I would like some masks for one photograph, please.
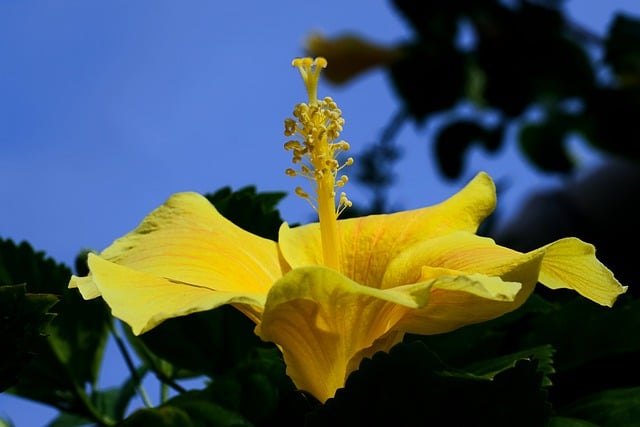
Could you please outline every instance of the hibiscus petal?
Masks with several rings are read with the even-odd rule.
[[[139,271],[107,261],[96,255],[90,253],[88,261],[92,274],[92,282],[111,309],[114,316],[129,324],[135,334],[140,334],[151,329],[167,319],[185,315],[196,312],[209,310],[225,304],[232,304],[240,306],[250,305],[246,307],[249,312],[264,305],[266,295],[261,293],[220,292],[198,285],[174,281]]]
[[[345,275],[359,283],[374,287],[379,287],[384,273],[390,260],[402,251],[418,242],[460,230],[474,233],[482,221],[494,210],[496,201],[495,187],[490,177],[485,173],[480,173],[464,188],[458,193],[440,204],[425,208],[386,215],[375,215],[338,221],[338,225],[342,247],[341,270]],[[319,225],[315,224],[292,228],[284,224],[280,230],[279,241],[283,256],[292,268],[322,264],[322,255]]]
[[[437,276],[425,277],[426,272],[430,270],[434,274],[446,275],[446,270],[451,270],[463,275],[476,274],[501,277],[503,280],[529,284],[532,287],[537,281],[542,253],[530,253],[524,254],[508,248],[497,245],[492,239],[465,232],[456,232],[448,235],[438,237],[415,244],[396,256],[389,264],[382,280],[381,288],[388,288],[426,280]]]
[[[304,267],[290,271],[273,286],[267,298],[261,323],[256,328],[256,332],[263,340],[274,342],[281,348],[287,367],[287,372],[298,388],[309,392],[323,402],[334,395],[335,391],[343,386],[348,375],[358,367],[363,358],[371,356],[378,351],[387,351],[403,338],[404,332],[424,331],[435,333],[498,316],[513,309],[521,288],[521,284],[505,282],[498,278],[479,275],[465,276],[443,276],[420,283],[391,289],[382,290],[360,285],[341,274],[324,267]]]
[[[342,387],[349,373],[356,368],[361,359],[374,344],[381,346],[373,349],[386,351],[403,336],[393,332],[394,325],[409,311],[425,303],[416,296],[392,290],[382,291],[357,284],[341,274],[324,267],[307,267],[293,270],[275,284],[268,295],[261,323],[256,328],[256,332],[263,340],[275,342],[281,347],[287,367],[287,372],[299,389],[307,391],[323,402],[332,396],[338,388]],[[353,359],[360,354],[360,359]]]
[[[493,277],[477,274],[453,276],[441,276],[436,279],[431,288],[428,304],[422,309],[414,310],[399,323],[397,327],[408,333],[426,335],[444,333],[472,324],[478,323],[496,318],[517,308],[523,303],[533,290],[533,286],[524,289],[520,283],[504,281],[498,277]],[[426,268],[426,275],[431,276],[433,272]]]
[[[382,283],[383,289],[431,280],[437,280],[431,291],[429,303],[423,309],[412,312],[399,326],[408,332],[420,334],[433,334],[451,331],[463,326],[496,318],[519,307],[533,291],[538,278],[543,253],[521,253],[498,245],[491,239],[464,232],[458,232],[428,240],[417,244],[401,253],[390,262]]]
[[[626,292],[627,287],[620,284],[615,278],[612,272],[595,258],[595,247],[576,238],[564,238],[543,247],[538,250],[544,252],[544,257],[542,262],[539,280],[542,284],[552,289],[566,288],[575,290],[585,297],[602,305],[611,307],[618,296]]]
[[[191,284],[221,291],[257,293],[266,293],[274,281],[281,277],[283,269],[276,243],[244,231],[219,214],[207,199],[197,193],[178,193],[169,198],[163,205],[154,211],[133,231],[117,240],[99,255],[104,259],[157,277]],[[97,297],[88,280],[81,281],[74,277],[70,286],[80,286],[85,297]]]

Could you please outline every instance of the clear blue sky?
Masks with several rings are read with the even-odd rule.
[[[28,241],[38,250],[43,250],[58,261],[70,264],[81,248],[101,249],[129,230],[173,192],[189,190],[208,192],[227,185],[235,189],[254,184],[261,191],[290,191],[298,184],[283,174],[291,158],[283,150],[283,120],[305,95],[298,73],[289,65],[292,58],[301,55],[304,37],[315,29],[331,36],[350,30],[383,43],[399,42],[409,36],[409,30],[387,1],[289,1],[270,2],[239,0],[234,2],[149,0],[145,1],[19,1],[3,0],[0,7],[0,237]],[[425,142],[425,131],[410,125],[399,136],[405,155],[395,171],[399,179],[390,202],[407,209],[435,203],[454,193],[476,170],[485,169],[496,179],[509,178],[511,186],[499,204],[513,207],[528,190],[553,182],[532,171],[510,150],[495,158],[475,152],[466,177],[458,182],[443,182],[434,168]],[[341,89],[324,84],[320,95],[331,95],[339,104],[347,121],[343,137],[355,148],[375,140],[398,106],[384,74],[376,71]],[[640,15],[638,1],[569,0],[566,6],[574,18],[600,35],[604,33],[614,10],[625,10]],[[57,412],[4,394],[0,396],[0,416],[9,415],[19,427],[44,425]],[[306,222],[311,214],[305,202],[289,195],[280,206],[284,218],[291,222]],[[104,373],[103,384],[119,383],[122,368],[114,367]],[[355,203],[368,195],[351,182],[346,190]]]

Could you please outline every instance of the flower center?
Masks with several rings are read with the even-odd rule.
[[[343,128],[344,121],[341,111],[329,96],[321,100],[317,100],[317,89],[320,72],[328,64],[324,58],[298,58],[293,60],[292,65],[298,68],[305,84],[309,99],[307,104],[301,103],[296,105],[293,114],[295,119],[289,118],[285,120],[285,136],[297,138],[286,142],[284,146],[285,150],[292,151],[294,168],[288,168],[285,173],[290,176],[303,176],[310,181],[312,191],[310,195],[299,186],[295,191],[297,195],[307,200],[318,214],[321,232],[324,265],[340,272],[340,246],[337,225],[337,218],[343,210],[352,205],[345,193],[341,192],[336,206],[336,189],[344,186],[348,180],[346,175],[337,176],[343,168],[354,163],[350,156],[341,164],[336,157],[349,149],[349,144],[344,141],[335,142]]]

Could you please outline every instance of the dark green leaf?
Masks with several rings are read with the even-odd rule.
[[[301,396],[295,391],[292,381],[285,375],[285,367],[279,350],[273,349],[262,349],[255,351],[233,369],[223,376],[215,379],[207,388],[212,400],[226,408],[242,414],[250,421],[257,425],[277,425],[288,424],[284,420],[302,420],[302,415],[299,409],[295,409],[294,394]]]
[[[191,422],[189,415],[183,409],[170,406],[164,406],[159,408],[149,409],[141,409],[136,411],[122,422],[117,425],[119,427],[145,427],[149,426],[160,427],[195,427],[195,424]]]
[[[595,424],[591,423],[587,421],[581,420],[574,418],[555,416],[551,418],[550,423],[548,427],[602,427]]]
[[[28,243],[24,242],[18,245],[9,240],[0,240],[0,267],[13,283],[27,282],[27,292],[55,294],[60,298],[51,311],[57,314],[47,329],[48,337],[35,350],[36,355],[22,375],[18,384],[11,389],[12,393],[54,406],[64,410],[86,416],[90,416],[89,403],[83,391],[86,383],[92,384],[96,382],[108,331],[108,325],[111,319],[107,309],[102,300],[84,301],[77,290],[67,288],[71,273],[68,267],[57,263],[40,252],[34,251]]]
[[[586,420],[601,427],[637,427],[640,419],[640,387],[629,388],[603,391],[581,399],[562,411],[562,414],[568,416]]]
[[[46,427],[75,427],[88,426],[92,424],[91,420],[81,416],[65,413],[60,413],[53,421],[49,423]]]
[[[632,338],[630,331],[640,328],[640,301],[625,297],[620,297],[613,308],[599,306],[581,297],[569,295],[555,310],[545,315],[529,319],[528,330],[521,332],[517,345],[522,346],[532,346],[550,343],[556,350],[554,357],[554,386],[552,392],[554,404],[558,407],[571,403],[576,399],[605,389],[632,387],[640,383],[640,366],[635,362],[640,356],[640,341]],[[553,294],[560,298],[560,291],[556,290]]]
[[[192,314],[182,317],[167,320],[152,330],[140,336],[146,347],[159,357],[184,370],[190,371],[194,377],[204,374],[212,377],[224,373],[245,357],[252,349],[271,345],[263,342],[253,333],[254,323],[240,312],[231,306],[223,306],[213,310]]]
[[[52,320],[53,316],[49,311],[59,299],[55,296],[48,294],[26,294],[26,285],[10,285],[0,286],[0,340],[2,344],[0,352],[0,393],[15,384],[24,367],[30,362],[38,345],[45,341],[44,334],[45,326]]]
[[[308,419],[308,426],[394,425],[399,426],[432,425],[477,426],[544,426],[550,415],[550,409],[542,383],[542,376],[535,361],[519,360],[514,366],[499,373],[490,380],[448,367],[421,343],[414,342],[409,344],[398,344],[388,353],[379,353],[361,363],[359,370],[350,375],[344,389],[338,390],[336,396],[314,411]]]
[[[158,408],[138,410],[117,426],[120,427],[145,427],[149,426],[160,427],[249,427],[253,425],[238,414],[228,410],[215,403],[211,402],[206,392],[200,391],[190,391],[171,400]]]
[[[538,363],[538,370],[544,374],[542,385],[547,386],[551,385],[550,375],[554,373],[552,356],[555,350],[549,345],[542,346],[520,351],[467,365],[463,370],[488,379],[492,379],[499,373],[514,367],[517,362],[521,360],[536,360]]]
[[[520,345],[519,341],[527,330],[529,319],[539,316],[544,317],[555,310],[555,306],[534,293],[519,309],[493,320],[467,326],[445,334],[422,336],[409,336],[404,340],[418,340],[423,342],[448,364],[459,367],[466,366],[479,361],[492,359],[500,355],[513,353],[522,348],[529,348],[544,345],[545,341]]]

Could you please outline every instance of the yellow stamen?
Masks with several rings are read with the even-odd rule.
[[[353,159],[349,158],[341,164],[337,159],[339,154],[349,150],[349,144],[344,141],[335,142],[343,129],[344,121],[340,110],[332,99],[328,97],[318,101],[317,89],[320,71],[328,65],[324,58],[298,58],[293,60],[292,65],[298,68],[305,84],[308,95],[308,104],[302,103],[296,105],[293,114],[296,119],[285,119],[285,136],[300,138],[287,141],[284,146],[285,150],[292,151],[292,163],[298,167],[285,169],[288,176],[302,176],[310,180],[314,196],[307,193],[300,188],[296,188],[296,194],[307,200],[318,214],[321,232],[324,264],[340,272],[340,243],[337,225],[337,218],[341,212],[352,204],[344,192],[340,194],[337,206],[335,188],[344,186],[348,181],[348,177],[342,174],[338,179],[338,173],[345,167],[353,164]]]

